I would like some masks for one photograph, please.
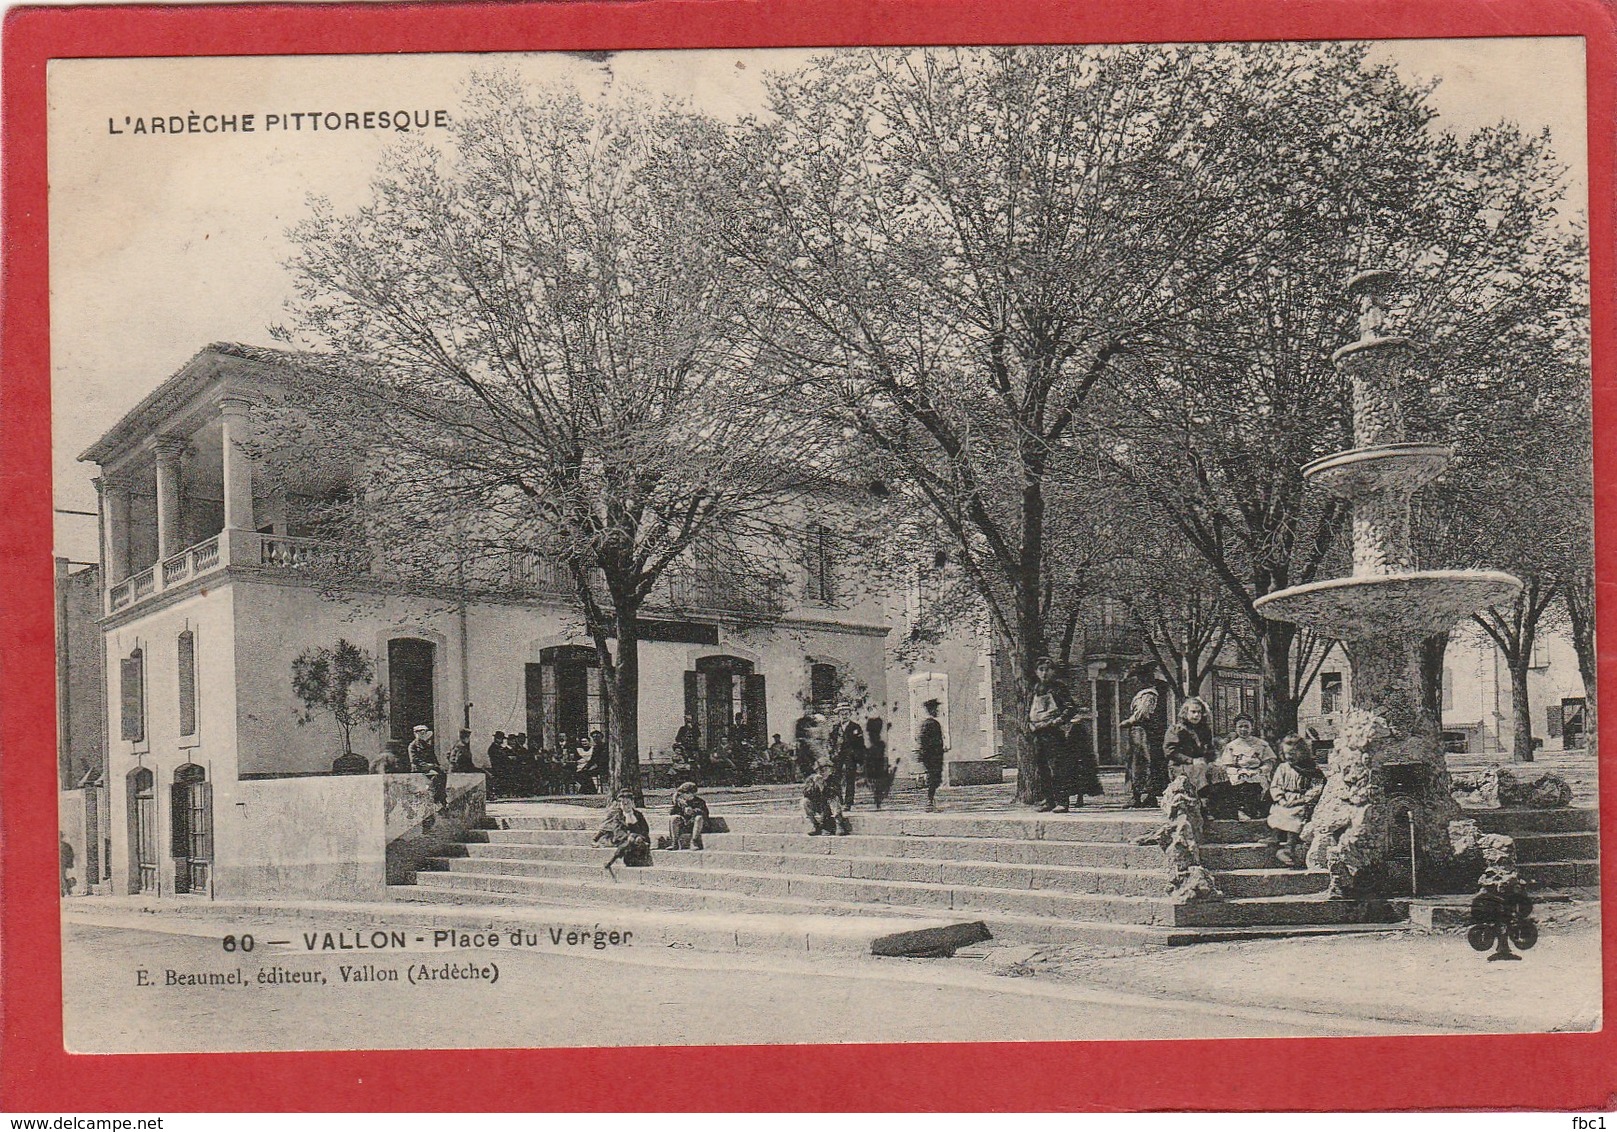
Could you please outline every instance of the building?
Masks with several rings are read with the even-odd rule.
[[[106,787],[106,729],[104,654],[99,622],[104,598],[100,568],[93,565],[75,571],[66,559],[58,558],[55,565],[59,831],[74,853],[75,891],[97,891],[110,877],[110,817]]]
[[[1510,672],[1502,651],[1487,633],[1473,623],[1464,623],[1453,631],[1444,656],[1441,711],[1445,745],[1451,753],[1508,754],[1513,750],[1514,702]],[[1571,750],[1585,747],[1585,695],[1575,649],[1564,633],[1550,626],[1537,634],[1528,681],[1534,749]],[[1352,668],[1340,646],[1333,646],[1299,707],[1299,726],[1314,726],[1326,740],[1334,739],[1338,714],[1352,705]]]
[[[322,467],[274,484],[256,467],[255,410],[284,388],[298,359],[277,351],[221,343],[206,347],[151,393],[80,458],[98,464],[104,574],[99,623],[105,670],[111,868],[115,891],[236,897],[299,893],[375,895],[383,788],[331,774],[341,743],[330,720],[304,723],[291,683],[292,662],[305,651],[347,639],[370,653],[389,704],[385,734],[356,737],[372,756],[385,740],[405,741],[418,723],[446,738],[468,725],[480,755],[492,731],[525,732],[548,745],[602,726],[604,697],[595,655],[566,588],[550,563],[529,553],[478,570],[451,590],[400,585],[382,564],[314,537],[310,503],[344,489],[339,474]],[[889,627],[880,602],[843,593],[825,547],[787,563],[781,574],[755,575],[697,561],[672,569],[648,605],[641,649],[640,750],[663,761],[685,715],[694,716],[708,745],[739,729],[756,742],[785,732],[808,705],[857,700],[875,707],[914,698],[914,685],[890,699],[884,646]]]

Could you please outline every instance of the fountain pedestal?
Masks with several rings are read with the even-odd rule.
[[[1406,338],[1382,335],[1389,272],[1366,272],[1349,281],[1348,293],[1360,302],[1360,340],[1338,350],[1332,361],[1353,386],[1355,448],[1317,461],[1303,469],[1308,480],[1352,503],[1353,576],[1278,591],[1255,603],[1265,617],[1301,624],[1343,642],[1353,668],[1353,707],[1340,719],[1325,790],[1310,823],[1309,866],[1330,871],[1334,896],[1361,898],[1465,887],[1473,878],[1459,877],[1448,824],[1462,815],[1453,797],[1438,722],[1421,703],[1419,653],[1422,639],[1518,592],[1521,583],[1509,575],[1490,571],[1416,571],[1409,535],[1410,496],[1441,474],[1453,457],[1447,446],[1405,443],[1402,396],[1412,382],[1414,354]]]

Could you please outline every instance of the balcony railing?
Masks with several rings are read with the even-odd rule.
[[[1144,656],[1147,652],[1144,636],[1140,630],[1125,626],[1103,626],[1086,627],[1083,634],[1084,655],[1090,657],[1117,657],[1122,658]]]
[[[244,567],[256,569],[363,572],[368,566],[362,549],[297,537],[262,534],[238,530],[222,532],[109,587],[106,597],[107,612],[117,613],[149,598],[226,567]]]
[[[653,600],[660,598],[677,611],[702,611],[765,618],[779,617],[786,609],[784,578],[771,575],[706,568],[669,571]]]

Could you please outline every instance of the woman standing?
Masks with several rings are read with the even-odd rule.
[[[1050,657],[1042,657],[1035,669],[1037,680],[1029,705],[1028,719],[1034,747],[1034,796],[1038,812],[1069,812],[1071,776],[1066,763],[1068,759],[1068,728],[1076,714],[1074,701],[1066,685],[1056,677],[1055,664]]]

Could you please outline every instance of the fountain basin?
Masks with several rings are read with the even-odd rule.
[[[1453,627],[1456,623],[1489,606],[1514,599],[1522,585],[1514,576],[1496,571],[1422,571],[1370,577],[1355,576],[1292,587],[1257,599],[1254,607],[1266,618],[1302,624],[1325,636],[1347,641],[1392,636],[1421,638]]]
[[[1395,489],[1407,493],[1412,493],[1439,477],[1454,457],[1452,447],[1433,444],[1388,444],[1339,452],[1310,463],[1301,470],[1307,480],[1336,496],[1352,500]]]

